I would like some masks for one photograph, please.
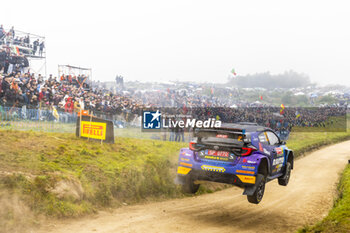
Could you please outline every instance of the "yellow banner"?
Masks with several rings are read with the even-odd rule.
[[[96,139],[105,140],[106,138],[106,123],[98,122],[81,121],[80,130],[80,136],[82,137],[86,137]]]

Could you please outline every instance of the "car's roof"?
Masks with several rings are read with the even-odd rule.
[[[219,126],[218,128],[222,129],[231,130],[237,130],[241,131],[245,130],[247,132],[254,132],[268,130],[268,129],[270,130],[272,129],[262,126],[261,126],[255,123],[243,122],[241,123],[223,123],[220,128]]]

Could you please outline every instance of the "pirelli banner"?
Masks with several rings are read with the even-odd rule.
[[[108,120],[106,120],[92,116],[87,115],[83,115],[77,118],[76,131],[76,136],[79,137],[86,138],[103,142],[112,143],[114,143],[114,131],[113,122]]]

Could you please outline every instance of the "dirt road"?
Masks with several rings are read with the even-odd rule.
[[[276,180],[267,184],[264,198],[259,205],[249,204],[245,196],[241,195],[242,189],[232,188],[211,194],[147,204],[128,206],[117,209],[112,213],[100,213],[96,216],[83,219],[66,221],[48,225],[41,228],[42,232],[78,233],[97,232],[187,232],[292,232],[306,224],[314,222],[323,218],[331,207],[333,202],[336,184],[340,173],[344,168],[350,158],[350,140],[321,149],[312,153],[296,161],[289,185],[285,187],[279,186]]]

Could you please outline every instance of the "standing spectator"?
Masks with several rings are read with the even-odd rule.
[[[3,93],[2,89],[2,85],[3,79],[2,75],[0,73],[0,100],[3,96],[3,94],[1,93]]]
[[[75,97],[74,106],[74,112],[79,113],[81,108],[80,104],[77,97],[76,99]]]
[[[35,55],[38,47],[39,45],[39,39],[37,39],[37,40],[33,42],[33,55]]]
[[[41,56],[42,58],[43,50],[45,48],[44,41],[42,41],[39,46],[39,56]]]
[[[3,28],[3,25],[0,25],[0,46],[3,42],[3,38],[5,37],[5,32]]]
[[[15,38],[15,34],[14,27],[12,26],[9,32],[9,36],[12,37],[13,40]]]
[[[0,49],[0,71],[5,67],[5,63],[7,55],[5,51],[6,50]]]
[[[29,47],[30,43],[30,38],[29,34],[28,34],[24,41],[24,42],[27,47]]]

